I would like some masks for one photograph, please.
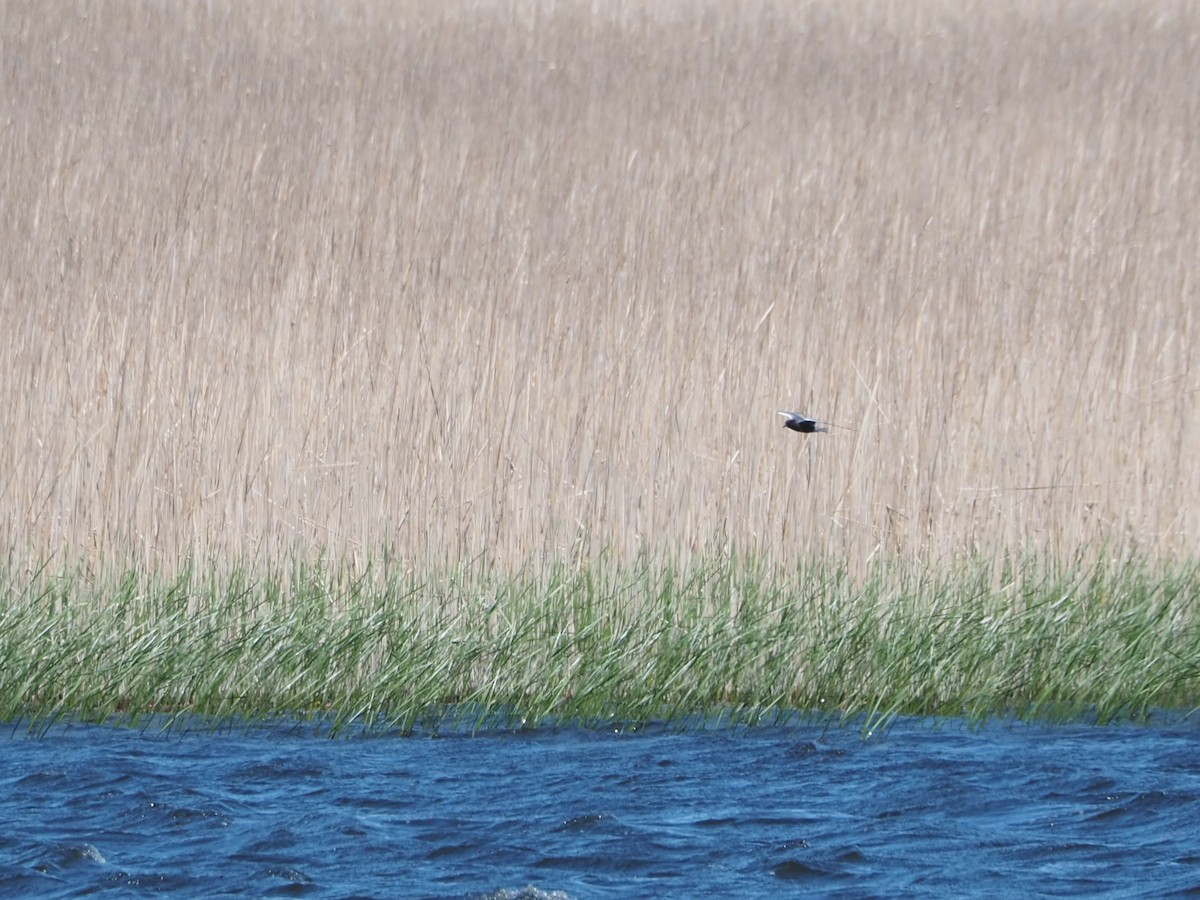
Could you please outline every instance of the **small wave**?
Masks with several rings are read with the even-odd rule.
[[[527,885],[519,890],[503,888],[489,894],[476,894],[468,895],[467,900],[571,900],[568,894],[559,890],[544,891],[531,885]]]

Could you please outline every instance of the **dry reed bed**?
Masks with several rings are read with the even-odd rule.
[[[44,556],[173,570],[185,559],[266,560],[319,553],[360,563],[386,549],[405,559],[506,561],[742,551],[781,561],[833,557],[861,570],[880,556],[938,560],[1024,547],[1066,558],[1106,541],[1158,559],[1193,553],[1200,523],[1198,373],[1192,369],[1200,253],[1200,12],[1181,3],[692,2],[612,4],[218,3],[6,3],[0,6],[0,333],[0,541],[17,560]],[[855,429],[809,439],[782,431],[775,410],[792,406]]]

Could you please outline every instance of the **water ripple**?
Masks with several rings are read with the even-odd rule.
[[[508,735],[322,740],[291,727],[165,737],[103,727],[61,726],[37,740],[15,733],[6,740],[0,811],[0,895],[64,897],[100,891],[322,897],[404,896],[544,900],[622,895],[690,897],[700,894],[770,896],[782,890],[879,895],[1083,893],[1102,896],[1181,894],[1200,891],[1200,857],[1194,837],[1200,786],[1200,732],[1193,728],[993,725],[981,730],[901,721],[884,736],[863,740],[859,731],[790,726],[758,730],[674,732],[567,729]]]

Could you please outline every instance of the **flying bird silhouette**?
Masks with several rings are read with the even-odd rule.
[[[796,412],[788,412],[780,411],[778,414],[788,419],[783,423],[784,427],[798,432],[805,433],[822,432],[827,434],[829,429],[817,421]]]

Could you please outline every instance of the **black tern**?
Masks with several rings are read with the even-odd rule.
[[[787,412],[781,411],[777,414],[787,417],[787,421],[784,422],[784,427],[798,432],[805,433],[822,432],[827,434],[829,429],[815,420],[795,412]]]

